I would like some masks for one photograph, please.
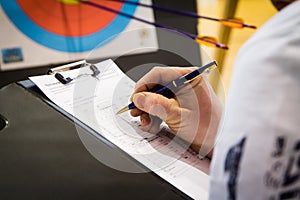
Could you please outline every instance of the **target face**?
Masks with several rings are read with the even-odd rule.
[[[5,0],[1,2],[3,10],[12,22],[21,32],[34,41],[48,48],[64,52],[85,52],[104,45],[115,37],[124,30],[130,21],[130,19],[107,11],[71,0],[67,1],[57,0]],[[134,15],[137,6],[105,0],[93,0],[92,2],[99,4],[130,15]],[[133,1],[138,2],[138,0],[134,0]]]

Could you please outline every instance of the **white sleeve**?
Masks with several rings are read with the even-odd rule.
[[[242,48],[237,59],[225,110],[220,126],[212,164],[211,175],[210,200],[235,199],[250,200],[257,199],[300,199],[300,0],[285,8],[264,25]]]

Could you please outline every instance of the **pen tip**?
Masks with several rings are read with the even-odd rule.
[[[117,115],[125,112],[129,110],[128,106],[125,106],[125,107],[121,109],[116,113]]]

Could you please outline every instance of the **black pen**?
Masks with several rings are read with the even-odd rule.
[[[172,81],[165,86],[158,90],[153,93],[164,95],[162,96],[164,96],[170,91],[171,91],[174,89],[184,85],[191,82],[192,81],[197,78],[204,72],[210,69],[215,66],[217,66],[216,61],[212,61],[212,62],[197,68],[197,69],[185,75],[180,77],[177,79]],[[118,111],[117,114],[120,114],[129,110],[136,108],[135,104],[133,102]]]

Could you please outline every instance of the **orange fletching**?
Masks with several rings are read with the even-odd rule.
[[[199,37],[195,38],[195,41],[200,44],[211,47],[217,47],[216,45],[217,41],[216,38],[207,36],[202,36],[204,37]]]
[[[240,28],[240,29],[244,28],[244,21],[242,19],[238,18],[235,18],[231,19],[221,19],[220,21],[223,25],[228,26],[234,28]]]

